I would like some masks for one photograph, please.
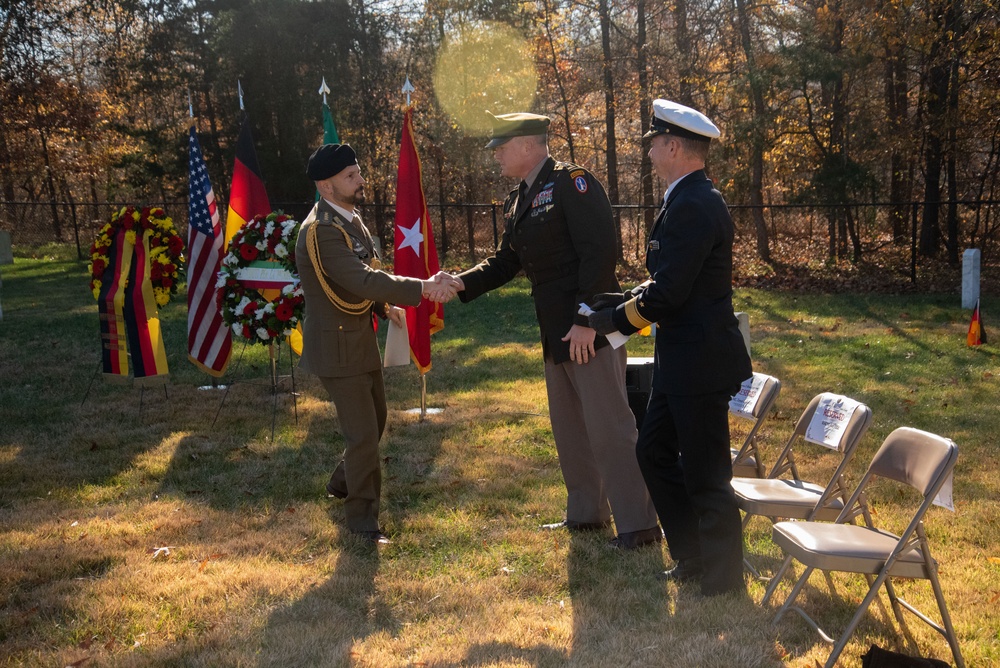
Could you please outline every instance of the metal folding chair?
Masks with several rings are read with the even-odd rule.
[[[783,450],[766,478],[733,477],[732,484],[738,504],[744,512],[743,525],[744,531],[753,516],[766,516],[774,521],[778,518],[833,521],[843,511],[849,491],[845,481],[845,474],[858,444],[868,429],[871,421],[871,411],[867,406],[841,395],[823,393],[814,397],[799,419]],[[828,410],[845,405],[856,405],[845,426],[831,441],[814,447],[831,449],[839,453],[839,461],[828,482],[824,485],[804,480],[800,477],[795,458],[796,445],[812,442],[805,437],[819,409]],[[863,515],[868,519],[868,510],[862,496],[851,516]],[[744,565],[759,579],[761,574],[744,558]]]
[[[778,378],[755,372],[752,377],[743,382],[740,392],[749,392],[755,381],[763,381],[756,404],[750,412],[736,411],[732,402],[730,406],[730,414],[743,422],[749,422],[749,426],[740,447],[731,449],[733,476],[764,478],[764,466],[760,455],[757,438],[762,422],[770,412],[780,392],[781,384]]]
[[[958,668],[964,668],[964,662],[939,582],[937,564],[931,555],[923,523],[924,516],[952,472],[958,455],[957,445],[952,441],[924,431],[903,427],[892,432],[885,440],[835,523],[804,521],[778,522],[772,528],[772,537],[787,556],[767,589],[761,604],[766,605],[794,559],[806,566],[774,619],[775,624],[787,610],[796,610],[826,641],[835,644],[825,665],[832,668],[881,587],[885,586],[897,623],[904,625],[902,610],[906,609],[944,636],[950,647]],[[816,569],[864,574],[869,583],[869,589],[844,632],[836,642],[820,628],[818,624],[794,603],[812,572]],[[845,523],[852,517],[849,511],[876,478],[914,487],[922,496],[922,501],[903,532],[898,536],[875,527],[868,516],[864,526]],[[899,597],[892,583],[892,578],[926,579],[930,581],[942,620],[939,624]]]

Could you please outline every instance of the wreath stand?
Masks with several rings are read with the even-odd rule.
[[[81,402],[80,407],[84,406],[95,381],[100,374],[103,366],[103,361],[99,359],[94,373],[92,376]],[[144,395],[148,384],[144,382],[139,383],[140,391],[138,419],[141,419],[143,407]],[[169,401],[168,382],[164,378],[163,385],[166,400]],[[136,379],[132,376],[130,382],[134,387]],[[127,354],[131,357],[131,353]]]
[[[277,400],[281,379],[290,378],[295,420],[295,424],[298,425],[297,400],[298,396],[294,371],[294,360],[291,345],[288,346],[289,375],[278,375],[278,367],[280,360],[280,344],[273,341],[269,344],[269,382],[272,399],[271,440],[273,443],[276,424],[277,406]],[[225,386],[225,391],[216,414],[211,425],[214,427],[222,410],[231,388],[239,382],[234,379]],[[236,365],[233,371],[234,375],[239,368],[248,344],[245,340]]]

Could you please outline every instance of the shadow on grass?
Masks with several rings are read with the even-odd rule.
[[[331,578],[314,588],[298,600],[273,612],[267,620],[258,655],[258,666],[339,666],[356,664],[352,648],[369,636],[383,632],[393,636],[400,632],[402,626],[392,613],[392,605],[381,597],[375,584],[381,560],[377,548],[364,543],[343,531],[339,543],[332,547],[340,552]]]

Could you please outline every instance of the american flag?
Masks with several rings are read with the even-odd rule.
[[[216,202],[194,127],[191,127],[189,139],[189,215],[188,248],[189,253],[187,278],[188,292],[188,345],[189,359],[206,373],[216,377],[222,376],[229,362],[231,350],[231,333],[222,318],[217,300],[216,276],[224,253],[224,239]]]

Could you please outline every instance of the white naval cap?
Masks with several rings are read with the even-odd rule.
[[[719,128],[703,114],[689,107],[664,99],[656,99],[653,103],[654,116],[649,130],[643,137],[648,138],[661,134],[668,134],[706,142],[721,135]]]

